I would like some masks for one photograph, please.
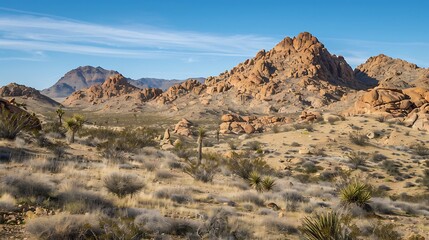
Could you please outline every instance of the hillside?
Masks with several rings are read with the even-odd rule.
[[[358,80],[363,81],[368,81],[373,82],[381,87],[403,89],[413,87],[429,87],[429,69],[421,68],[416,65],[417,64],[410,63],[404,60],[392,58],[383,54],[381,54],[370,58],[363,64],[359,65],[355,70],[355,75]]]

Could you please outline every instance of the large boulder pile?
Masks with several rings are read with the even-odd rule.
[[[387,117],[398,118],[403,121],[406,126],[421,130],[429,130],[429,89],[417,87],[416,88],[400,89],[379,88],[375,88],[364,94],[358,99],[354,106],[349,112],[352,114],[376,114],[383,115]]]
[[[241,133],[251,134],[257,132],[263,132],[266,128],[271,127],[275,125],[287,123],[289,122],[289,119],[284,117],[268,116],[257,117],[255,116],[241,116],[233,114],[225,114],[221,116],[222,123],[220,124],[219,129],[221,134],[231,134],[229,133],[238,134],[243,134]]]

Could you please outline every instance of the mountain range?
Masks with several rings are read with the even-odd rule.
[[[41,93],[49,97],[54,98],[64,98],[70,96],[73,92],[99,84],[103,84],[105,80],[112,76],[119,74],[119,72],[112,70],[107,70],[101,67],[85,66],[81,66],[77,68],[69,71],[62,77],[52,86],[48,88],[41,91]],[[183,80],[178,80],[174,79],[170,80],[153,78],[142,78],[135,80],[129,78],[125,78],[129,83],[139,88],[159,88],[163,90],[167,89],[173,85],[185,81]],[[195,78],[202,82],[204,82],[204,78]]]

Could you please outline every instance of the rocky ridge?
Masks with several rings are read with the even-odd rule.
[[[365,63],[358,66],[355,70],[356,80],[371,82],[381,87],[402,89],[414,87],[429,87],[429,69],[425,68],[419,68],[416,64],[410,63],[404,60],[392,58],[383,54],[382,54],[369,58]]]
[[[116,104],[110,100],[114,99],[117,102],[121,100],[130,102],[130,104],[135,103],[142,103],[154,99],[162,93],[162,89],[151,89],[153,88],[140,89],[130,84],[121,74],[118,74],[110,77],[101,84],[92,86],[88,88],[74,92],[71,96],[67,97],[63,104],[67,106],[76,106],[99,105],[104,103],[108,104],[108,108]]]

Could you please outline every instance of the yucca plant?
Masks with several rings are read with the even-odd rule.
[[[272,190],[275,184],[275,180],[268,176],[264,177],[261,176],[258,172],[254,171],[250,173],[249,178],[249,182],[250,186],[259,192],[268,191]]]
[[[62,109],[61,105],[56,111],[56,113],[59,119],[59,124],[62,125],[62,118],[65,113],[66,112]]]
[[[352,204],[356,204],[357,206],[362,207],[368,204],[368,203],[371,198],[372,193],[371,192],[371,188],[368,184],[360,182],[356,180],[343,187],[340,191],[340,194],[341,202],[346,205]]]
[[[336,212],[327,212],[323,214],[317,214],[313,217],[304,217],[302,225],[300,229],[303,235],[305,240],[343,240],[350,239],[346,232],[343,228],[341,223],[341,219]]]
[[[13,112],[5,107],[6,106],[1,106],[0,111],[0,138],[11,139],[15,139],[18,134],[22,131],[40,130],[40,121],[33,115],[29,114],[25,112],[16,111],[18,112]]]
[[[249,178],[249,183],[251,187],[255,189],[259,192],[263,191],[262,190],[262,186],[261,184],[262,182],[262,178],[260,174],[258,172],[254,171],[250,173]]]
[[[262,181],[262,186],[265,191],[271,191],[275,185],[275,179],[272,178],[268,176],[266,176]]]

